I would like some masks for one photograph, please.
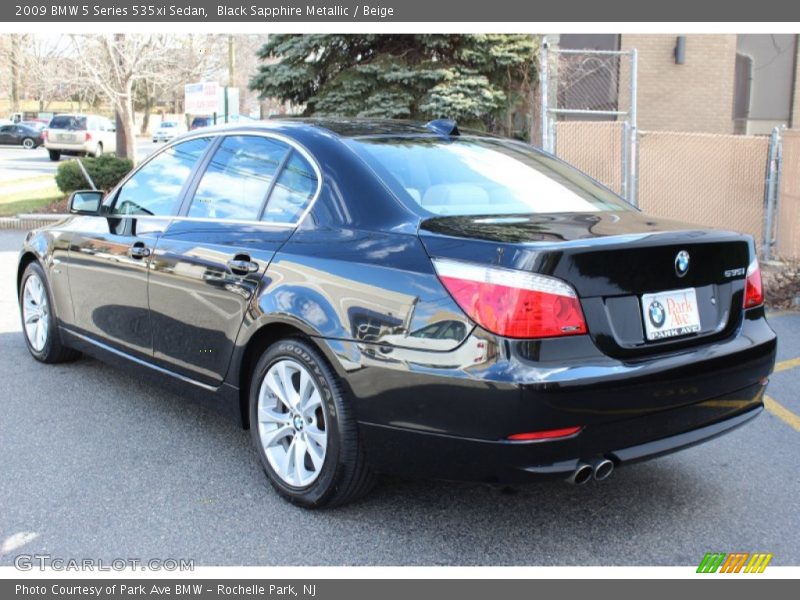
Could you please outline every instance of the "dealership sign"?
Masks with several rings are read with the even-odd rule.
[[[185,85],[185,112],[192,115],[211,115],[215,113],[220,116],[227,114],[231,117],[237,117],[239,113],[239,89],[232,87],[227,88],[215,82],[200,82]],[[227,92],[227,112],[225,97]]]
[[[221,88],[217,82],[199,82],[185,85],[185,112],[189,114],[211,114],[215,112],[219,112],[219,97],[221,92]]]

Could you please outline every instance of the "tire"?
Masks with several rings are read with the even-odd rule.
[[[340,381],[319,351],[302,338],[288,338],[272,344],[261,356],[250,379],[249,400],[251,435],[267,477],[276,491],[290,502],[308,508],[317,508],[339,506],[355,500],[370,491],[375,479],[367,463],[352,410]],[[283,390],[282,381],[292,386],[297,403],[290,408],[291,402],[282,401],[273,389]],[[301,384],[310,381],[315,386],[311,394],[297,394]],[[324,434],[325,446],[319,445],[320,433]],[[302,458],[301,468],[297,468],[298,451]]]
[[[54,307],[44,271],[39,262],[32,262],[25,270],[22,277],[19,293],[20,314],[24,338],[29,351],[34,358],[41,362],[51,364],[74,360],[80,356],[79,352],[63,345],[59,334]]]
[[[36,147],[36,141],[29,137],[22,140],[22,144],[23,148],[28,149],[28,150],[33,149]]]
[[[95,158],[99,158],[103,153],[103,147],[102,143],[98,143],[92,155]]]
[[[61,156],[61,152],[56,150],[48,150],[50,160],[53,161],[59,161]]]

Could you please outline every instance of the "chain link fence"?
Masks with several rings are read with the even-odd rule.
[[[778,197],[775,252],[780,257],[800,259],[800,130],[785,130],[783,134],[782,161]]]
[[[640,170],[639,189],[640,206],[642,210],[655,216],[666,217],[707,226],[752,234],[760,248],[764,229],[765,168],[769,146],[769,138],[764,136],[748,136],[674,132],[641,132],[639,163]]]
[[[584,50],[557,49],[543,44],[540,62],[540,74],[542,147],[570,162],[582,165],[585,171],[636,205],[636,51]]]
[[[624,173],[621,166],[625,158],[625,136],[627,129],[622,122],[610,121],[559,121],[555,128],[558,141],[557,154],[560,158],[576,166],[595,179],[619,194],[623,194]]]

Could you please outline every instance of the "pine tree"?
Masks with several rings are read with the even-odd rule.
[[[263,97],[275,97],[303,107],[305,116],[349,116],[424,120],[444,117],[456,119],[460,124],[510,134],[516,129],[525,130],[525,125],[515,127],[514,116],[517,112],[528,114],[535,71],[538,40],[532,35],[448,35],[444,34],[394,35],[365,34],[361,35],[314,34],[310,35],[273,35],[257,54],[263,63],[250,83],[251,89],[258,90]]]

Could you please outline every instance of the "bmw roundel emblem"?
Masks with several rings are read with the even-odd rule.
[[[689,269],[690,259],[689,253],[685,250],[681,250],[676,256],[675,261],[675,271],[677,276],[681,277],[685,276]]]
[[[660,328],[664,325],[666,317],[665,309],[661,303],[657,301],[653,301],[650,305],[648,311],[648,316],[650,321],[655,328]]]

